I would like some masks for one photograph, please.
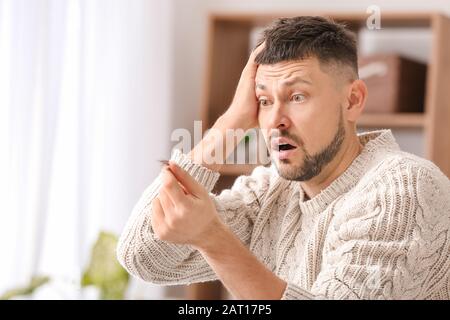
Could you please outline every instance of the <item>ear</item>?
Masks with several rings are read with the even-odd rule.
[[[349,88],[347,96],[347,106],[344,111],[346,114],[348,121],[352,122],[356,122],[362,113],[364,108],[368,93],[367,87],[363,80],[358,79],[358,80],[353,81]]]

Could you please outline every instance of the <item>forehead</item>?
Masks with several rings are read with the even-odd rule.
[[[274,81],[286,81],[293,78],[300,78],[311,82],[315,79],[317,79],[324,75],[323,71],[320,68],[319,62],[317,58],[308,58],[300,60],[292,61],[285,61],[274,64],[266,65],[259,65],[257,71],[255,79],[257,83],[264,83]]]

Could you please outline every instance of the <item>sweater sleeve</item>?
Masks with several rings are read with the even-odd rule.
[[[388,174],[370,190],[365,190],[368,197],[360,194],[361,200],[352,205],[343,213],[337,214],[330,228],[321,270],[310,291],[305,290],[293,283],[289,282],[281,299],[426,299],[443,292],[446,297],[450,294],[450,183],[447,177],[437,169],[419,168],[414,170],[409,168],[406,172],[402,169]]]
[[[162,183],[160,174],[144,192],[135,206],[129,219],[120,237],[117,249],[118,260],[129,273],[146,281],[156,284],[175,285],[217,280],[218,278],[199,252],[188,245],[173,244],[165,242],[156,238],[151,225],[151,202],[157,196]],[[237,179],[231,189],[223,191],[220,195],[215,195],[211,192],[219,177],[219,173],[210,170],[200,165],[194,163],[185,155],[176,149],[172,155],[171,160],[192,175],[194,179],[204,186],[214,201],[219,216],[239,238],[248,246],[250,239],[254,221],[260,205],[261,198],[268,186],[268,169],[263,167],[256,168],[251,176],[242,176]]]

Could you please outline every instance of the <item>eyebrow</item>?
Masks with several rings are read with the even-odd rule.
[[[312,85],[312,81],[311,83],[310,81],[300,77],[296,77],[290,80],[286,81],[285,81],[281,84],[284,86],[291,86],[297,83],[303,83],[308,85]],[[266,88],[266,86],[260,83],[256,83],[256,88],[261,90],[265,90]]]

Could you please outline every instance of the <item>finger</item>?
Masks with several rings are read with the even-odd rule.
[[[168,169],[166,169],[163,173],[163,188],[171,199],[175,206],[176,206],[176,204],[186,200],[185,198],[187,193],[180,184],[179,182],[172,172]]]
[[[255,62],[255,60],[257,56],[265,47],[265,42],[264,42],[260,44],[251,52],[249,59],[245,67],[252,76],[254,76],[258,67],[258,63]]]
[[[174,163],[175,162],[170,161],[169,163],[169,167],[171,171],[177,180],[179,181],[189,194],[193,195],[193,196],[198,198],[204,191],[204,187],[201,185],[187,172]]]
[[[261,43],[253,50],[251,55],[252,55],[254,59],[260,52],[264,50],[265,46],[265,41]]]
[[[265,42],[264,42],[260,44],[252,51],[252,52],[249,58],[249,59],[248,63],[254,67],[256,68],[258,65],[255,61],[256,58],[258,54],[264,50],[265,46]]]
[[[160,203],[165,214],[165,215],[171,211],[172,211],[174,207],[174,203],[173,202],[167,193],[164,189],[161,189],[157,198],[159,199]]]
[[[159,199],[157,198],[156,198],[151,202],[152,208],[151,223],[153,231],[154,231],[155,235],[161,234],[167,227],[166,228],[165,217],[164,212]]]

